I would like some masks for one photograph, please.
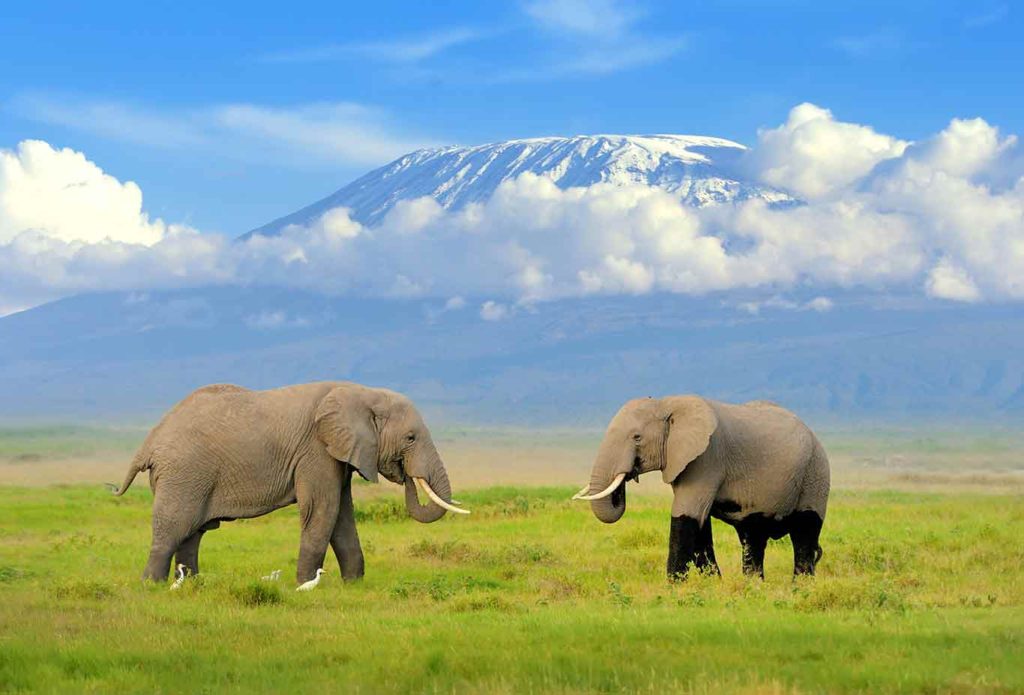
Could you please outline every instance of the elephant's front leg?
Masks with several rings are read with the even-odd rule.
[[[339,513],[342,479],[338,463],[332,459],[317,459],[312,457],[299,463],[295,475],[295,491],[300,513],[301,529],[300,547],[296,578],[300,584],[315,578],[317,569],[322,567],[328,545],[332,538]]]
[[[693,564],[702,570],[717,571],[714,554],[711,527],[710,508],[719,484],[716,472],[699,466],[692,470],[687,470],[673,484],[674,495],[667,567],[669,580],[685,578],[689,565]]]
[[[364,558],[359,539],[355,522],[352,495],[352,467],[345,466],[346,470],[343,474],[343,481],[338,516],[330,542],[336,556],[343,579],[348,581],[361,579],[364,574]]]
[[[700,522],[696,519],[685,515],[680,517],[673,516],[671,520],[667,569],[668,579],[676,580],[685,578],[690,564],[695,563],[698,540],[700,533]]]

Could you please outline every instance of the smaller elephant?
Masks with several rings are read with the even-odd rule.
[[[713,548],[711,516],[735,527],[742,546],[743,573],[763,577],[764,553],[768,540],[790,535],[794,551],[794,573],[813,575],[821,553],[819,537],[825,516],[830,486],[830,467],[825,451],[811,430],[789,410],[768,401],[754,401],[737,406],[692,395],[630,400],[612,418],[599,449],[588,485],[573,498],[589,501],[597,519],[612,524],[624,514],[626,503],[626,481],[657,469],[674,490],[667,569],[670,579],[684,577],[692,564],[700,570],[720,574]]]
[[[226,521],[260,516],[297,502],[302,523],[297,571],[298,583],[310,581],[322,566],[328,545],[333,548],[344,580],[363,577],[364,560],[356,528],[352,497],[352,471],[374,483],[379,475],[405,486],[406,507],[413,518],[429,524],[448,512],[469,513],[453,504],[447,474],[422,417],[409,399],[399,393],[346,382],[319,382],[259,391],[222,383],[198,389],[172,408],[150,432],[133,461],[116,496],[125,493],[139,472],[148,470],[154,497],[152,515],[152,545],[143,578],[166,581],[172,556],[191,574],[199,573],[199,547],[203,534]],[[422,490],[431,501],[421,505],[416,488]]]

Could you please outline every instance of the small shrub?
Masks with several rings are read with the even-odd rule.
[[[95,581],[81,581],[58,585],[53,589],[53,593],[56,598],[61,599],[102,600],[113,597],[115,593],[113,589],[106,585]]]
[[[358,505],[353,512],[356,522],[369,522],[390,523],[407,520],[408,513],[404,506],[391,499],[370,502]]]
[[[475,550],[465,544],[452,540],[439,543],[424,539],[409,546],[409,554],[414,557],[435,559],[445,561],[451,560],[461,562],[467,561],[475,558],[477,554]]]
[[[581,580],[575,577],[569,576],[561,576],[546,579],[541,582],[540,588],[547,600],[566,600],[583,596],[587,594],[586,588]]]
[[[543,500],[531,500],[524,496],[520,495],[504,501],[498,508],[498,513],[503,516],[514,518],[529,516],[532,510],[538,510],[544,508],[545,504]]]
[[[627,550],[637,548],[650,548],[660,546],[663,541],[662,534],[650,529],[636,528],[625,533],[618,538],[617,545],[621,548]]]
[[[614,604],[624,608],[629,606],[632,604],[633,598],[625,593],[624,592],[619,584],[613,581],[609,581],[608,584],[611,596]]]
[[[453,604],[452,609],[456,611],[467,612],[473,612],[490,610],[505,613],[512,613],[520,611],[518,607],[495,594],[490,594],[482,596],[468,597],[459,600]]]
[[[518,564],[529,563],[536,564],[540,563],[547,564],[554,560],[555,556],[553,552],[545,546],[538,544],[516,544],[510,546],[504,550],[502,560],[507,563],[512,564]]]
[[[439,602],[445,601],[454,596],[456,592],[454,587],[442,576],[436,576],[430,580],[427,587],[427,591],[429,595],[434,601]]]
[[[9,566],[0,566],[0,583],[12,582],[18,579],[26,577],[27,573],[21,569]]]
[[[246,606],[253,607],[268,605],[279,604],[284,600],[280,589],[275,585],[264,582],[258,582],[254,581],[242,587],[233,589],[232,593],[239,602]]]

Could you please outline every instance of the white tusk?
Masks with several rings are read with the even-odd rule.
[[[586,493],[589,489],[589,484],[588,484],[575,494],[573,495],[572,499],[574,500],[578,499]]]
[[[625,473],[621,473],[616,476],[608,487],[604,490],[593,495],[589,495],[579,496],[574,498],[585,501],[590,501],[602,499],[610,495],[615,491],[625,478],[626,474]]]
[[[433,491],[424,479],[417,477],[414,479],[416,483],[433,502],[445,509],[454,513],[469,514],[470,511],[462,509],[446,502]]]

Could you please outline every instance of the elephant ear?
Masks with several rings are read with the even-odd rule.
[[[685,396],[666,399],[669,407],[666,442],[665,465],[663,471],[663,480],[670,484],[678,477],[689,464],[707,450],[712,436],[718,425],[718,419],[712,407],[702,398],[695,396]]]
[[[364,397],[351,389],[343,386],[331,390],[319,403],[314,414],[315,430],[318,438],[325,446],[329,454],[335,459],[355,467],[361,476],[371,482],[378,482],[378,439],[373,424],[374,413]]]

